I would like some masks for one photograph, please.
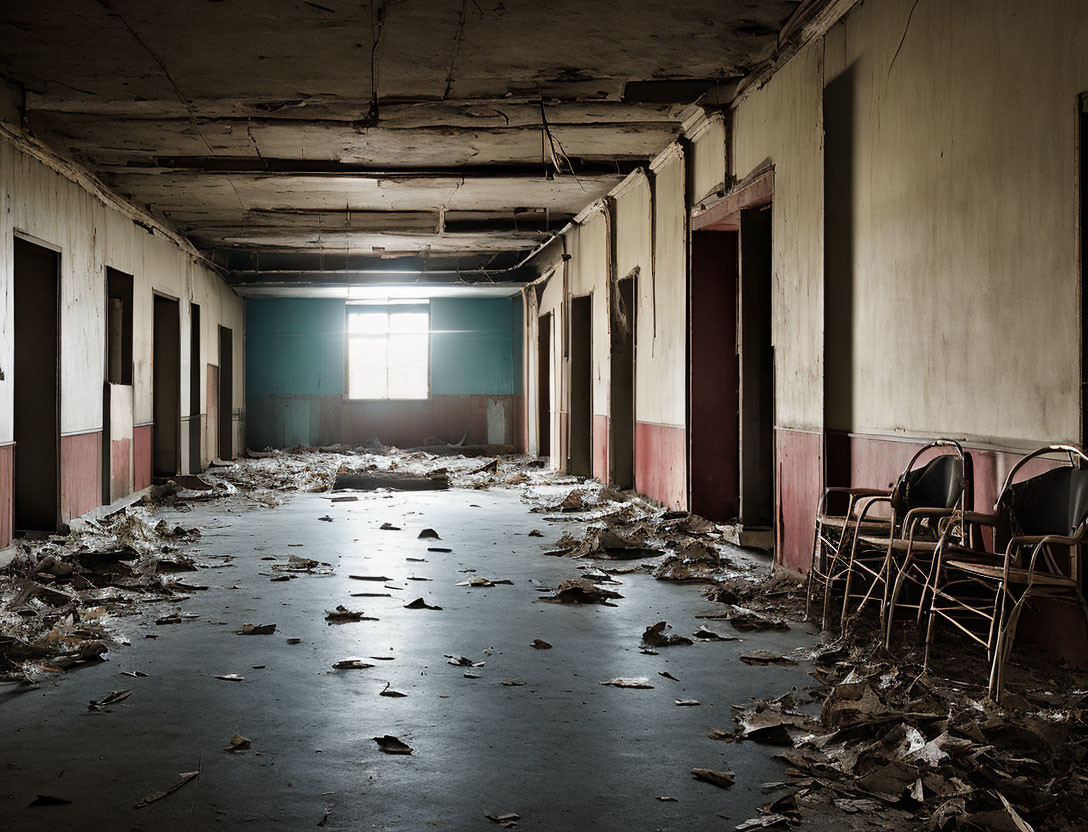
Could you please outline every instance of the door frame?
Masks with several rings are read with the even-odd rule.
[[[741,212],[774,205],[774,166],[769,159],[764,161],[719,200],[702,203],[691,210],[690,227],[692,232],[688,239],[688,299],[686,344],[688,352],[688,366],[690,366],[691,336],[691,272],[694,232],[705,230],[732,231],[740,233]],[[772,534],[777,542],[779,534],[778,526],[780,502],[776,435],[777,425],[772,423],[771,459],[773,482]],[[690,500],[692,485],[691,440],[690,430],[692,405],[690,384],[687,384],[686,419],[686,483]],[[743,511],[742,454],[743,426],[740,422],[744,403],[738,400],[738,460],[737,477],[739,502],[738,525]],[[738,263],[737,307],[739,316],[741,308],[743,277]],[[744,360],[739,352],[742,339],[738,318],[737,333],[738,361]],[[776,408],[772,390],[772,414]]]
[[[19,240],[52,252],[56,255],[56,272],[55,277],[56,299],[56,344],[55,413],[56,417],[55,434],[55,504],[54,515],[58,529],[61,522],[62,500],[62,412],[63,400],[61,386],[62,381],[63,343],[63,280],[63,251],[61,247],[17,228],[13,228],[13,268],[14,270],[14,240]],[[11,532],[15,533],[14,496],[13,491],[11,506]],[[14,309],[14,285],[15,275],[12,271],[11,295]],[[13,469],[16,462],[17,451],[13,450],[12,459]],[[14,356],[14,324],[12,330],[12,347]],[[14,427],[14,416],[12,446],[15,446]],[[15,401],[13,387],[13,408],[19,404]],[[12,486],[14,490],[14,471],[12,477]]]

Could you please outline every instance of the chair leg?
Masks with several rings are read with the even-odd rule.
[[[1014,643],[1017,626],[1023,604],[1030,595],[1030,591],[1025,590],[1013,607],[1007,620],[998,630],[993,650],[993,655],[989,685],[989,696],[995,702],[999,704],[1003,690],[1005,663]],[[1006,594],[1003,585],[1000,590],[1002,594]]]
[[[804,620],[809,621],[812,601],[812,595],[814,584],[814,577],[819,557],[818,553],[822,546],[821,533],[822,523],[817,519],[815,523],[812,551],[810,559],[810,566],[807,578],[807,583],[806,602]]]
[[[891,594],[886,606],[884,634],[885,632],[885,649],[890,650],[892,641],[895,612],[902,589],[905,574],[911,563],[911,553],[908,552],[902,564],[899,568]]]
[[[939,585],[940,573],[940,562],[938,561],[935,565],[931,576],[933,580],[933,594],[930,606],[929,618],[926,635],[923,664],[923,671],[927,671],[932,644],[935,632],[935,626],[937,617],[937,589]]]
[[[931,648],[935,631],[935,626],[937,615],[934,608],[936,604],[936,595],[930,611],[926,635],[923,664],[923,672],[927,671],[930,657]]]

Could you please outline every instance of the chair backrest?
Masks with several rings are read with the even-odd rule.
[[[952,440],[936,440],[917,452],[893,487],[893,504],[900,515],[913,508],[954,508],[958,505],[965,505],[969,502],[965,498],[970,487],[971,473],[970,457],[964,453],[960,445]],[[916,465],[918,459],[929,450],[934,448],[947,448],[946,452],[940,453],[921,465]]]
[[[1076,536],[1088,516],[1088,468],[1073,467],[1075,462],[1088,463],[1088,454],[1074,446],[1047,446],[1031,453],[1019,462],[1007,477],[996,507],[999,521],[995,531],[995,547],[1000,551],[1006,546],[1010,537],[1026,535],[1049,535]],[[1015,474],[1028,460],[1044,454],[1059,451],[1068,453],[1068,462],[1025,480],[1013,482]]]

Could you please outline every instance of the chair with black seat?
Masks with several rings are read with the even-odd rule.
[[[985,648],[991,663],[989,694],[997,702],[1003,689],[1005,663],[1013,644],[1019,619],[1025,604],[1046,600],[1075,601],[1088,623],[1088,608],[1081,590],[1082,546],[1088,514],[1088,453],[1074,445],[1051,445],[1037,449],[1020,460],[1008,473],[992,514],[963,511],[947,528],[938,548],[932,578],[925,660],[928,665],[938,620],[948,621]],[[992,547],[982,549],[962,547],[954,538],[967,526],[992,529]],[[1066,462],[1032,477],[1017,481],[1017,476],[1031,461],[1053,454],[1064,454]]]
[[[813,544],[807,580],[805,619],[809,620],[815,588],[824,587],[821,627],[826,627],[829,598],[827,589],[829,579],[837,570],[857,531],[879,534],[890,526],[890,520],[879,518],[869,518],[864,525],[859,525],[859,514],[868,499],[890,496],[891,488],[836,487],[825,488],[818,503],[815,515]],[[841,510],[835,511],[832,502],[837,502]]]
[[[845,586],[841,621],[844,630],[851,616],[859,613],[872,601],[879,601],[882,632],[886,632],[890,606],[902,598],[889,590],[905,566],[923,562],[931,565],[939,540],[943,522],[971,504],[971,458],[955,440],[937,439],[916,452],[888,496],[868,499],[860,514],[858,522],[864,524],[871,511],[884,504],[890,513],[889,525],[879,533],[861,531],[854,535],[848,557],[842,559],[841,575],[831,575],[829,583],[841,578]],[[919,590],[931,570],[925,568]],[[851,601],[858,601],[852,611]]]
[[[814,526],[814,539],[808,579],[806,619],[810,612],[815,588],[823,587],[823,609],[821,626],[826,628],[830,600],[834,586],[846,583],[858,539],[877,540],[886,552],[889,539],[894,539],[905,515],[912,509],[920,510],[909,518],[922,523],[922,509],[943,506],[950,499],[941,492],[959,493],[970,488],[970,476],[961,446],[951,440],[939,439],[916,451],[905,469],[890,487],[884,489],[832,487],[825,489],[817,508]],[[829,511],[830,503],[836,499],[846,502],[842,514]],[[917,467],[918,461],[934,448],[941,450],[933,459]],[[890,516],[882,517],[871,512],[881,506],[890,511]]]

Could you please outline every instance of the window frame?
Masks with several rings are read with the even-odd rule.
[[[350,302],[346,303],[344,341],[344,399],[349,402],[422,402],[431,399],[431,327],[430,304],[426,301],[413,300],[402,302],[393,301],[377,302]],[[415,397],[389,396],[389,372],[399,368],[390,367],[388,347],[391,335],[418,334],[426,339],[425,388],[422,396]],[[385,366],[386,378],[385,391],[387,395],[380,397],[360,397],[351,395],[351,349],[353,340],[384,340],[387,345]],[[398,333],[390,327],[381,335],[351,333],[351,315],[360,314],[363,309],[374,311],[382,310],[388,315],[407,312],[427,314],[427,322],[425,330],[417,333]]]

